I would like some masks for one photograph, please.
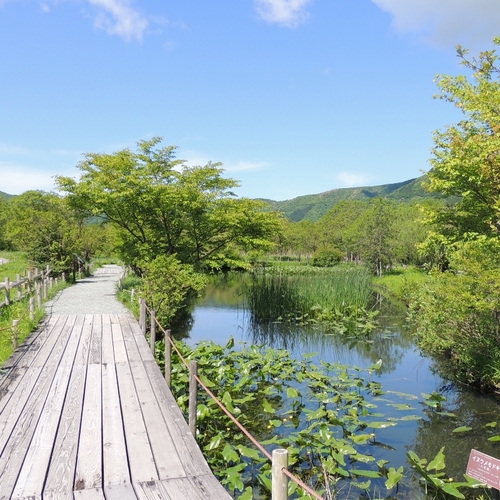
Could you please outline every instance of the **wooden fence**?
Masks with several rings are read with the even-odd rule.
[[[38,289],[42,297],[47,295],[46,290],[51,284],[49,276],[51,272],[50,266],[47,266],[46,270],[42,271],[38,269],[25,271],[25,274],[22,278],[21,274],[17,274],[16,280],[12,281],[7,277],[0,284],[0,308],[7,306],[28,296],[29,296]]]

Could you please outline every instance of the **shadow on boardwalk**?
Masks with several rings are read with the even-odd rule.
[[[118,304],[113,295],[117,274],[108,269],[108,274],[99,273],[88,281],[69,288],[49,305],[50,314],[44,326],[32,335],[5,364],[7,375],[0,380],[0,499],[16,498],[49,499],[112,499],[222,500],[231,498],[211,473],[168,388],[135,319],[129,312],[102,311],[108,301]],[[85,301],[87,292],[100,300]],[[101,295],[89,288],[100,287]],[[80,309],[77,313],[64,311],[72,311],[76,305]],[[80,296],[74,289],[85,290]]]

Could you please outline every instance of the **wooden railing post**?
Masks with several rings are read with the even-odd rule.
[[[165,356],[164,354],[165,360],[165,380],[169,388],[171,387],[171,352],[172,348],[171,341],[171,330],[166,330],[165,335]]]
[[[19,320],[13,320],[12,325],[12,345],[14,350],[17,349],[18,345],[18,328]]]
[[[31,321],[34,321],[35,319],[35,299],[34,297],[30,297],[29,302],[30,317]]]
[[[10,305],[10,281],[8,277],[6,277],[5,280],[5,303],[6,305]]]
[[[38,308],[42,308],[42,285],[40,282],[36,287],[37,298],[37,302]]]
[[[275,449],[272,453],[272,500],[287,500],[288,496],[288,481],[287,477],[282,471],[288,467],[288,451],[285,449]]]
[[[140,298],[140,317],[139,321],[143,335],[145,336],[146,334],[146,302],[144,298]]]
[[[18,284],[17,287],[17,295],[16,299],[19,300],[22,298],[22,291],[21,274],[18,273],[16,277],[16,280]]]
[[[155,310],[151,310],[150,327],[150,345],[153,356],[155,359],[155,355],[156,333],[156,321]]]
[[[198,369],[198,361],[194,360],[191,360],[190,367],[189,392],[189,427],[192,434],[196,440],[197,400],[197,382],[196,378]]]
[[[48,299],[48,279],[44,279],[43,284],[43,297],[44,299]]]

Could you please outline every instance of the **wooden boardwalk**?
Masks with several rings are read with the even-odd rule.
[[[0,498],[68,500],[72,499],[143,500],[222,500],[231,498],[212,474],[160,372],[137,322],[131,314],[51,315],[44,327],[30,337],[3,366],[5,374],[0,380]]]

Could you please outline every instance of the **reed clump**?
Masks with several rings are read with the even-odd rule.
[[[321,324],[328,328],[341,332],[369,332],[376,326],[374,319],[377,311],[371,311],[369,306],[372,295],[372,277],[369,271],[361,266],[344,265],[331,268],[319,268],[299,266],[292,266],[285,268],[268,268],[255,271],[252,276],[247,293],[248,303],[253,319],[258,322],[273,321],[292,321],[301,324]]]

